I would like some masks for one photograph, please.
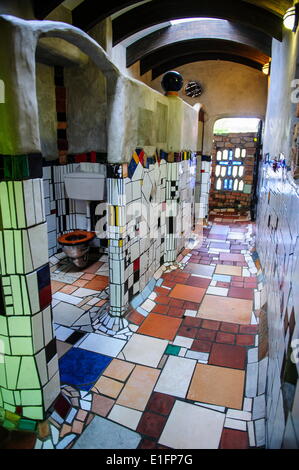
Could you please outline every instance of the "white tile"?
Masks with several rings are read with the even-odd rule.
[[[258,396],[253,399],[253,412],[252,417],[253,415],[253,420],[265,418],[266,407],[266,403],[265,396],[264,394]]]
[[[197,311],[195,310],[191,310],[187,309],[186,311],[185,309],[185,314],[184,314],[185,316],[196,317],[197,313]]]
[[[237,430],[246,431],[247,429],[246,425],[246,421],[242,421],[234,419],[228,418],[226,418],[224,427]]]
[[[142,415],[142,412],[125,407],[115,404],[107,418],[111,420],[118,423],[131,429],[136,430],[137,427]]]
[[[105,336],[96,334],[97,333],[91,333],[80,343],[79,343],[77,347],[102,354],[112,357],[116,357],[120,352],[125,345],[126,345],[126,341]]]
[[[251,414],[250,412],[232,409],[228,409],[226,416],[229,418],[245,421],[249,421],[252,419]]]
[[[243,407],[244,411],[248,411],[251,412],[252,410],[252,405],[253,399],[251,398],[244,398],[244,403]]]
[[[209,358],[209,354],[207,353],[200,352],[194,351],[189,350],[184,357],[194,359],[198,361],[199,362],[203,363],[207,363],[207,362]]]
[[[60,302],[57,306],[53,308],[53,318],[55,323],[68,327],[72,326],[85,312],[83,309],[79,308],[74,305],[68,303],[62,302]]]
[[[248,363],[256,363],[258,360],[258,348],[252,348],[248,350]]]
[[[264,446],[265,444],[265,420],[263,419],[261,419],[254,422],[255,427],[256,445],[257,447]]]
[[[251,447],[255,447],[256,443],[255,438],[254,424],[251,420],[250,422],[247,422],[248,435],[249,439],[249,446]]]
[[[228,290],[227,288],[217,287],[209,286],[206,292],[206,294],[209,294],[221,296],[227,296],[228,294]]]
[[[155,388],[155,391],[183,398],[186,396],[196,363],[195,360],[183,358],[181,357],[169,356]]]
[[[53,298],[57,300],[65,302],[70,304],[75,305],[79,304],[82,300],[82,298],[75,297],[72,295],[66,294],[62,292],[57,292],[53,294]]]
[[[147,311],[147,312],[151,312],[155,306],[156,304],[152,300],[148,299],[141,305],[141,308]]]
[[[84,296],[85,297],[93,295],[98,295],[99,293],[100,292],[95,290],[83,288],[78,288],[72,295],[76,297],[80,297],[79,304]]]
[[[187,403],[176,401],[165,426],[162,434],[158,442],[161,444],[174,449],[218,449],[221,437],[225,415],[216,411]]]
[[[246,379],[246,396],[252,398],[256,396],[257,394],[257,390],[258,370],[257,363],[250,363],[252,364],[248,364],[247,368]]]
[[[186,347],[184,348],[190,349],[194,340],[192,338],[188,338],[184,337],[177,335],[179,336],[176,336],[174,341],[173,344],[179,346]]]
[[[195,402],[194,404],[199,406],[207,408],[224,413],[226,408],[221,406],[213,405],[199,402]]]
[[[161,359],[168,344],[168,341],[159,339],[137,334],[133,334],[125,347],[122,352],[125,360],[152,367],[157,367]]]

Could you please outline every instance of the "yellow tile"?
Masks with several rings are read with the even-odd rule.
[[[222,297],[215,295],[206,295],[203,300],[197,314],[198,317],[208,319],[219,321],[230,322],[242,324],[250,324],[252,311],[253,307],[253,302],[250,300],[233,298],[229,297]]]
[[[123,387],[123,384],[115,380],[102,376],[97,382],[93,388],[92,391],[100,393],[109,397],[116,398],[117,398],[119,394]]]
[[[152,392],[159,376],[160,371],[159,370],[143,366],[136,366],[136,367],[126,384],[117,401],[117,404],[120,405],[135,409],[140,411],[144,410]]]
[[[237,409],[242,409],[245,375],[245,371],[203,364],[198,364],[196,367],[187,397],[187,399],[200,402]]]
[[[126,381],[126,380],[132,371],[134,369],[135,365],[118,359],[113,359],[113,360],[109,365],[105,371],[104,374],[106,376],[123,382]]]
[[[216,267],[215,274],[220,274],[236,276],[242,276],[242,268],[239,266],[221,265],[217,265]]]

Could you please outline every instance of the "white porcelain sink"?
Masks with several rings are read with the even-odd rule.
[[[65,174],[65,187],[68,198],[73,199],[89,201],[102,201],[106,200],[106,178],[104,175],[97,173],[75,172],[73,173]]]

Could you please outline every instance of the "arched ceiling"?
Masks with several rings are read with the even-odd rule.
[[[197,55],[204,54],[210,59],[211,53],[215,59],[221,59],[222,53],[229,57],[235,58],[234,62],[237,62],[237,58],[241,58],[245,59],[257,68],[261,70],[263,65],[269,61],[269,57],[265,54],[257,49],[247,45],[219,39],[196,39],[194,40],[178,42],[174,44],[170,44],[152,52],[145,57],[140,62],[140,71],[141,75],[165,63],[165,62],[174,61],[179,58],[197,54]]]
[[[241,46],[245,45],[258,50],[266,56],[268,61],[271,54],[271,38],[267,35],[261,32],[245,26],[222,20],[203,20],[173,25],[154,32],[131,44],[127,49],[127,67],[129,67],[139,60],[143,60],[148,56],[154,54],[157,58],[164,49],[171,45],[178,45],[178,53],[181,43],[197,40],[214,40],[231,41],[240,45],[240,56],[242,55]],[[190,52],[194,52],[194,43],[190,43]],[[220,52],[213,50],[212,52]]]

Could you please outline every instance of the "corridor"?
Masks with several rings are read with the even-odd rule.
[[[254,225],[244,216],[222,212],[213,214],[209,226],[205,227],[203,243],[199,248],[185,250],[174,265],[163,266],[161,276],[132,301],[134,306],[127,318],[129,322],[125,329],[112,337],[101,332],[93,333],[56,324],[62,389],[65,400],[57,403],[49,418],[49,428],[39,430],[41,439],[32,439],[31,444],[33,448],[118,449],[245,449],[265,446],[265,376],[258,367],[262,351],[259,347],[258,322],[263,278],[254,245]],[[57,286],[57,281],[52,281],[52,289],[68,292],[77,299],[84,295],[83,300],[87,312],[91,305],[98,305],[86,293],[98,300],[96,289],[100,290],[99,275],[85,273],[71,284]],[[93,278],[95,292],[84,292],[83,282],[91,283]],[[7,442],[6,448],[14,448],[13,440]],[[101,333],[101,342],[97,341],[97,333]],[[54,306],[59,297],[54,295]],[[75,313],[70,309],[69,318]]]

